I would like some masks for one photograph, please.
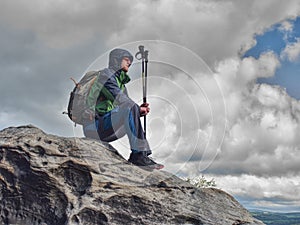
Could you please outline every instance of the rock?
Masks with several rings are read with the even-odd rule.
[[[246,209],[241,206],[233,197],[220,190],[212,188],[197,188],[175,176],[165,171],[156,171],[150,172],[130,164],[110,146],[106,146],[94,140],[83,138],[67,138],[46,134],[38,128],[30,125],[26,126],[6,128],[0,132],[0,224],[7,225],[11,224],[26,225],[66,225],[135,224],[211,224],[216,225],[264,224],[253,218]]]

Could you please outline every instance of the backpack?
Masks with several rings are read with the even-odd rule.
[[[70,78],[74,81],[75,85],[75,86],[73,90],[70,94],[67,110],[67,112],[65,112],[74,123],[75,121],[75,125],[78,124],[83,125],[86,121],[90,120],[90,121],[94,119],[95,115],[95,105],[91,106],[87,105],[87,101],[91,88],[96,80],[98,76],[100,73],[100,71],[91,71],[86,73],[78,83],[72,78]]]

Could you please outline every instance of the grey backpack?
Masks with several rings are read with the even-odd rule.
[[[68,106],[66,114],[68,114],[69,118],[76,124],[80,124],[83,125],[86,121],[93,120],[95,116],[95,105],[91,106],[87,104],[87,101],[91,88],[96,80],[98,76],[100,73],[100,71],[91,71],[86,73],[78,83],[73,79],[71,78],[74,82],[75,86],[73,90],[70,94]]]

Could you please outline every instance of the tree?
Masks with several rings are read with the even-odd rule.
[[[205,175],[202,175],[197,177],[191,178],[189,178],[189,177],[185,179],[186,181],[199,188],[203,188],[216,187],[216,183],[213,177],[211,180],[207,180],[204,176]]]

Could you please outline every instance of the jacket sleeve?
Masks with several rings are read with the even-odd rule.
[[[109,92],[112,96],[114,100],[115,102],[116,100],[116,105],[118,105],[121,107],[131,107],[136,104],[127,94],[127,90],[123,92],[118,85],[115,75],[112,72],[104,70],[104,76],[100,76],[99,82],[103,84],[104,82],[104,86]]]

